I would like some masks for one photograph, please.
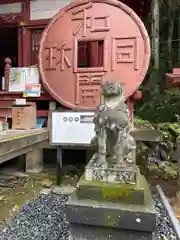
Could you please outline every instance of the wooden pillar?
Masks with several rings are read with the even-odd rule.
[[[18,31],[18,63],[19,67],[23,67],[30,66],[31,55],[30,42],[30,32],[25,25],[30,19],[30,0],[24,0],[22,4],[23,4],[24,8],[22,20],[20,23],[20,25]]]
[[[132,120],[132,124],[134,125],[134,103],[138,100],[142,98],[142,92],[138,90],[132,95],[132,96],[127,99],[127,101],[126,101],[129,108],[131,120]]]
[[[51,129],[52,117],[51,119],[52,113],[52,112],[56,110],[56,101],[50,101],[49,104],[48,121],[48,129]]]
[[[30,39],[30,32],[26,27],[22,27],[22,31],[23,35],[22,40],[22,51],[23,67],[31,66],[30,65],[31,58]]]
[[[10,73],[11,63],[12,63],[11,59],[7,58],[3,61],[5,62],[5,66],[4,81],[4,90],[7,91],[8,91],[9,87],[9,81]]]
[[[21,27],[19,27],[18,30],[18,67],[22,67],[23,65],[23,59],[22,52],[23,48],[22,50],[23,47],[23,43],[22,45],[23,41],[22,39],[23,37],[23,32]]]
[[[126,101],[129,109],[130,115],[132,122],[134,121],[134,100],[130,98],[128,99],[126,100],[128,101]]]
[[[18,171],[20,171],[25,172],[26,168],[25,170],[26,162],[26,155],[24,154],[19,156],[18,157],[18,167],[17,165]]]
[[[54,101],[50,101],[49,104],[49,110],[55,110],[56,108],[56,102]]]
[[[33,173],[40,173],[42,171],[43,167],[43,159],[42,157],[43,153],[43,149],[39,148],[37,148],[32,151],[27,153],[26,156],[26,172]]]
[[[24,21],[29,21],[30,19],[30,0],[24,0],[24,16],[23,17]]]

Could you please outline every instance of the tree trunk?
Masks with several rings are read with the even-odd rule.
[[[168,56],[169,68],[172,69],[172,42],[173,38],[174,24],[174,18],[175,14],[173,10],[169,10],[171,11],[169,15],[170,16],[169,19],[169,24],[168,39]]]
[[[180,136],[178,136],[176,140],[176,152],[177,160],[176,158],[178,165],[178,184],[177,182],[178,185],[177,196],[180,201]]]
[[[180,9],[178,12],[178,40],[179,38],[178,43],[178,56],[177,59],[178,57],[178,62],[180,62]]]
[[[159,0],[153,0],[152,3],[152,29],[151,27],[152,35],[152,44],[153,56],[154,64],[153,64],[155,69],[159,69],[159,16],[160,12],[159,7],[160,7],[159,2]]]

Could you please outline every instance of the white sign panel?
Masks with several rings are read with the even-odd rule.
[[[20,92],[24,91],[25,81],[25,70],[23,70],[20,68],[12,68],[10,69],[9,86],[9,92]]]
[[[52,115],[52,121],[51,144],[58,145],[89,145],[93,137],[95,136],[93,119],[94,115],[94,112],[53,112]]]
[[[51,18],[62,8],[72,2],[69,0],[35,0],[37,1],[31,0],[30,3],[30,20],[46,19],[50,19]]]
[[[12,92],[23,92],[25,89],[25,85],[28,84],[32,83],[33,84],[39,84],[39,73],[38,68],[11,68],[10,70],[9,87],[9,91]]]
[[[26,105],[26,99],[16,99],[15,102],[16,105]]]

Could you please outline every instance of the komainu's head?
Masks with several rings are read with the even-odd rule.
[[[105,82],[102,86],[102,95],[105,97],[113,97],[122,96],[123,94],[123,89],[121,84],[118,84],[111,81],[109,81]]]

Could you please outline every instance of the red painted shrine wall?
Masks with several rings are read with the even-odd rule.
[[[46,19],[41,19],[36,16],[36,19],[31,19],[30,0],[23,0],[22,9],[20,13],[7,14],[0,16],[0,25],[7,26],[11,26],[18,28],[18,66],[29,66],[37,64],[37,54],[38,56],[40,38],[43,31],[47,24],[51,20],[46,17]],[[96,65],[97,66],[101,66],[103,61],[103,44],[96,42],[92,42],[88,46],[86,42],[79,45],[78,50],[78,64],[84,64],[90,66]],[[138,10],[134,10],[139,14],[137,15],[145,15],[145,9],[147,9],[148,3],[150,1],[142,1],[136,0],[136,3],[133,8],[135,8]],[[21,2],[20,0],[0,0],[0,4],[14,3]],[[131,7],[135,1],[133,0],[124,0],[123,2],[127,4]],[[89,51],[93,51],[97,53],[89,55]],[[35,0],[33,2],[41,2],[44,0]],[[44,11],[44,16],[46,13]],[[0,98],[1,100],[1,95]]]
[[[38,47],[41,33],[44,29],[50,19],[45,15],[50,13],[46,13],[48,7],[50,9],[50,1],[52,6],[53,1],[34,0],[30,5],[30,0],[0,0],[0,5],[22,3],[22,11],[20,12],[7,13],[2,15],[0,10],[0,25],[13,25],[19,28],[19,34],[18,38],[19,40],[18,49],[19,53],[18,60],[19,66],[25,66],[37,64]],[[150,0],[143,1],[141,0],[121,0],[126,4],[136,11],[139,16],[143,16],[146,15],[147,9],[149,5]],[[31,12],[33,11],[33,4],[36,4],[38,7],[38,1],[40,5],[46,5],[46,2],[49,2],[49,5],[45,6],[44,16],[40,20],[35,11],[34,12],[34,16]],[[71,1],[67,0],[67,4]],[[62,5],[57,6],[64,6],[66,4]],[[43,16],[42,12],[40,15]]]

